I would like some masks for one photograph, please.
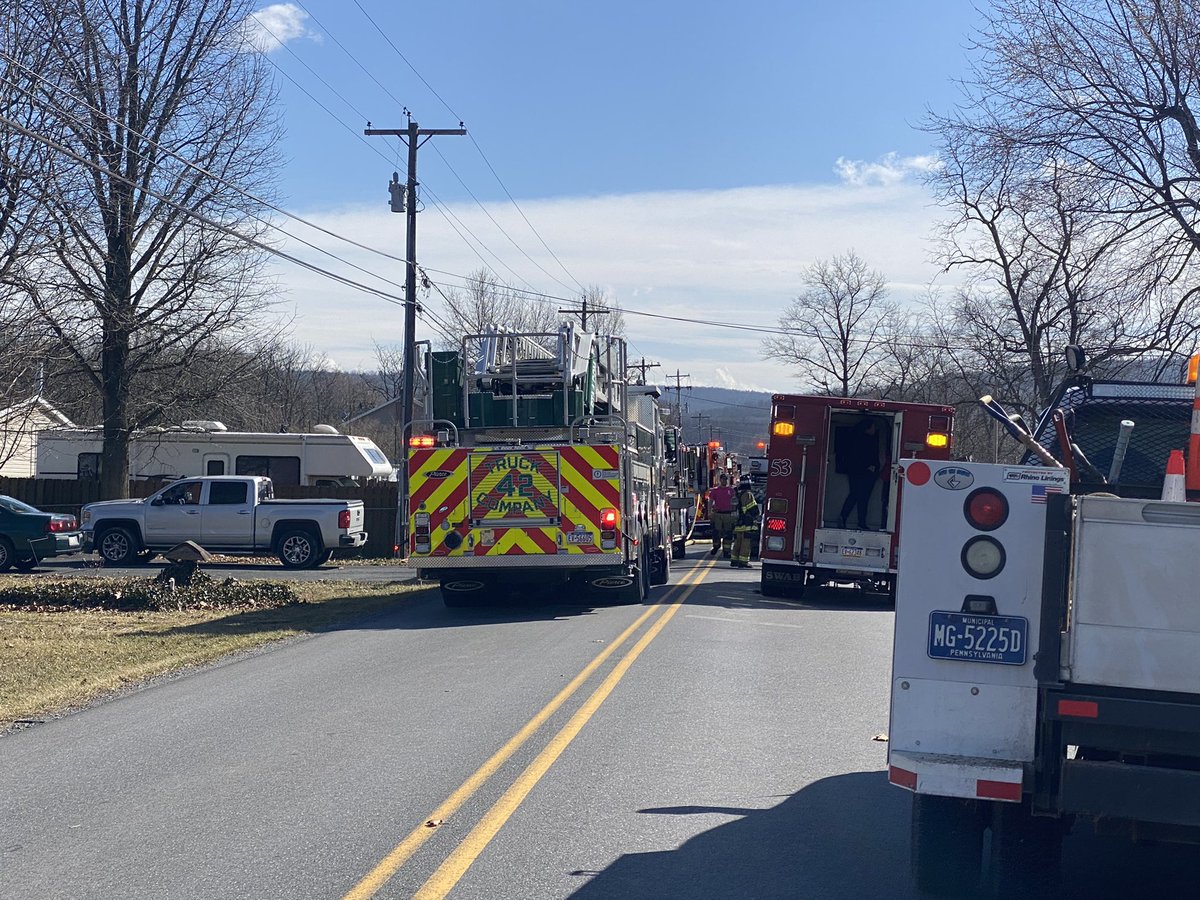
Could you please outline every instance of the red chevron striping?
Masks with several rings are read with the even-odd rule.
[[[410,490],[409,509],[414,510],[444,483],[444,479],[418,478],[416,488]],[[466,481],[460,470],[464,465],[467,458],[465,450],[456,450],[445,460],[445,465],[440,468],[453,473],[450,477],[460,479],[464,485]],[[417,473],[428,461],[434,451],[428,450],[416,450],[410,458],[410,472]]]
[[[594,467],[592,463],[583,457],[581,453],[574,447],[563,447],[560,451],[564,463],[569,465],[593,485],[594,489],[603,496],[608,503],[615,508],[620,508],[620,500],[619,483],[606,480],[593,480],[592,475]],[[615,458],[616,454],[612,447],[594,448],[602,452],[602,458],[608,467],[614,469],[618,468]]]
[[[543,553],[551,555],[557,554],[558,550],[557,543],[554,537],[541,528],[536,529],[532,529],[526,532]]]
[[[442,534],[441,526],[442,522],[452,518],[467,495],[468,486],[465,479],[457,483],[451,492],[435,510],[427,510],[430,515],[430,527],[432,536]],[[448,556],[450,552],[443,541],[432,552],[429,556]],[[415,535],[410,532],[410,550],[415,553]],[[418,510],[416,506],[410,506],[410,515],[415,514]]]

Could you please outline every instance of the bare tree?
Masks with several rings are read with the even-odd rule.
[[[1172,256],[1178,266],[1185,264],[1199,244],[1200,128],[1196,118],[1197,88],[1200,83],[1200,2],[1185,0],[999,0],[988,15],[980,44],[983,51],[972,88],[980,103],[975,119],[982,127],[1003,137],[1033,161],[1056,158],[1095,188],[1089,193],[1098,210],[1126,215],[1137,228],[1156,237],[1163,256]]]
[[[261,278],[263,255],[249,243],[263,237],[266,227],[260,198],[270,192],[277,132],[272,115],[273,91],[262,61],[240,38],[249,0],[43,0],[44,16],[58,31],[46,34],[49,62],[37,79],[40,106],[63,133],[56,144],[57,190],[50,204],[52,250],[28,271],[34,308],[102,398],[105,463],[100,480],[105,496],[126,495],[130,431],[163,418],[172,409],[219,395],[223,385],[239,376],[250,355],[235,352],[256,339],[255,316],[269,306],[270,286]]]
[[[453,349],[458,349],[458,343],[464,335],[482,333],[493,327],[503,327],[513,331],[536,332],[549,332],[557,330],[559,317],[555,306],[531,299],[502,282],[491,272],[481,268],[468,277],[465,289],[450,291],[447,295],[447,311],[449,316],[450,334],[444,336]]]
[[[884,276],[870,267],[853,250],[843,255],[812,264],[803,275],[804,289],[786,308],[779,320],[780,334],[763,341],[763,355],[795,366],[797,376],[811,383],[820,392],[847,397],[878,390],[880,384],[887,382],[886,369],[890,362],[886,338],[900,326],[897,306],[889,299]]]
[[[1195,342],[1196,292],[1172,287],[1173,265],[1154,252],[1153,238],[1125,211],[1116,210],[1110,198],[1122,188],[1100,183],[1033,147],[1024,147],[996,129],[994,117],[983,121],[961,116],[933,120],[931,128],[940,137],[942,166],[928,177],[937,197],[950,214],[943,231],[939,255],[947,271],[959,270],[966,280],[950,306],[944,337],[970,357],[970,365],[959,368],[990,379],[990,392],[1000,392],[1034,415],[1044,407],[1063,372],[1062,349],[1067,344],[1085,345],[1096,369],[1114,375],[1143,357],[1170,357]]]

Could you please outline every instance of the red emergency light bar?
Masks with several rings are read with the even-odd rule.
[[[433,435],[417,435],[409,438],[409,447],[418,448],[430,448],[435,446],[436,442]]]

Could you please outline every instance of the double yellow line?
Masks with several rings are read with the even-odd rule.
[[[429,823],[440,823],[455,814],[471,796],[535,734],[642,625],[657,612],[659,617],[617,664],[578,710],[451,853],[414,896],[423,900],[445,897],[571,742],[576,737],[647,646],[654,640],[715,564],[709,561],[687,573],[666,596],[676,595],[663,610],[663,603],[648,608],[633,623],[599,654],[540,711],[425,819]],[[414,829],[370,872],[346,894],[344,900],[364,900],[374,895],[436,831],[436,827],[423,823]]]

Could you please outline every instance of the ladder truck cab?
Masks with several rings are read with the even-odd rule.
[[[1099,833],[1157,842],[1200,844],[1200,607],[1195,598],[1200,578],[1200,504],[1162,498],[1165,473],[1172,448],[1188,447],[1193,390],[1185,386],[1096,382],[1080,378],[1060,394],[1031,437],[1056,465],[958,464],[955,482],[938,477],[938,464],[912,457],[901,462],[904,497],[892,671],[888,774],[890,782],[913,793],[911,872],[922,891],[960,897],[981,887],[993,897],[1056,897],[1062,839],[1073,828],[1091,826]]]
[[[906,455],[943,463],[949,461],[954,407],[867,399],[774,394],[767,454],[764,512],[760,548],[762,593],[766,596],[799,596],[809,584],[852,582],[890,593],[897,568],[900,499],[899,460]],[[850,491],[849,460],[852,441],[865,439],[858,433],[867,422],[875,424],[873,456],[877,481],[870,493],[862,528],[855,509],[844,523],[841,515]],[[952,478],[954,466],[940,465],[940,478]]]
[[[593,334],[566,323],[556,332],[520,333],[496,329],[465,337],[457,351],[432,352],[429,361],[431,419],[415,423],[408,456],[408,565],[438,579],[445,604],[452,607],[480,604],[512,592],[553,591],[610,602],[641,602],[653,585],[667,583],[671,553],[667,492],[674,475],[665,451],[665,433],[657,388],[629,384],[626,345],[621,338]]]

